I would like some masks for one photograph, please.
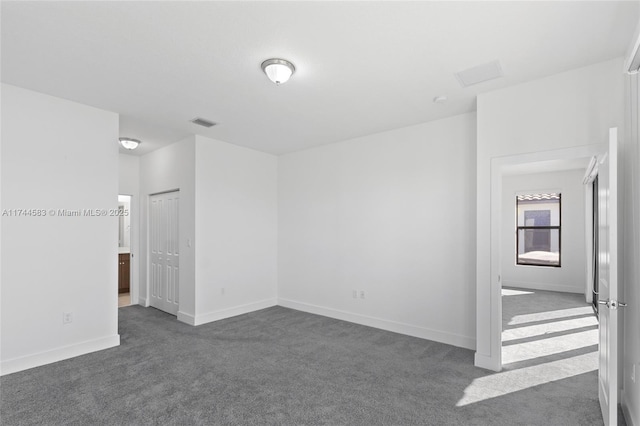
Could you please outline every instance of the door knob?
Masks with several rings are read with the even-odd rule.
[[[625,307],[628,305],[627,304],[623,302],[619,302],[616,300],[612,300],[608,299],[606,300],[598,300],[598,304],[605,305],[609,308],[613,310],[615,310],[619,307]]]

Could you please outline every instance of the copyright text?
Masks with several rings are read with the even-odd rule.
[[[3,217],[83,217],[112,217],[129,216],[129,211],[121,209],[39,209],[32,208],[28,209],[3,209],[1,215]]]

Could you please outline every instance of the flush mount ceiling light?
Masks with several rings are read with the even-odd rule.
[[[140,140],[130,138],[122,137],[119,140],[120,145],[126,149],[131,150],[132,150],[136,149],[141,142]]]
[[[290,62],[283,59],[273,58],[265,61],[261,64],[261,68],[270,80],[276,84],[279,85],[288,81],[291,76],[295,71],[295,66]]]

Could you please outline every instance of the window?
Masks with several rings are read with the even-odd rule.
[[[520,195],[516,197],[517,226],[516,233],[516,264],[521,265],[529,265],[555,267],[560,267],[561,229],[561,194],[557,193],[535,194]]]

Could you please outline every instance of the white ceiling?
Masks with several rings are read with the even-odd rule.
[[[476,94],[624,55],[631,40],[639,14],[638,1],[504,2],[337,2],[238,2],[117,2],[22,2],[1,1],[1,74],[3,82],[120,113],[120,135],[144,140],[137,153],[142,154],[195,133],[266,152],[281,154],[475,110]],[[453,73],[498,59],[506,77],[463,89]],[[278,56],[292,61],[298,70],[287,84],[275,87],[260,70],[262,60]],[[220,124],[208,130],[188,122],[198,116]],[[432,103],[433,97],[445,94],[449,100],[444,104]]]

